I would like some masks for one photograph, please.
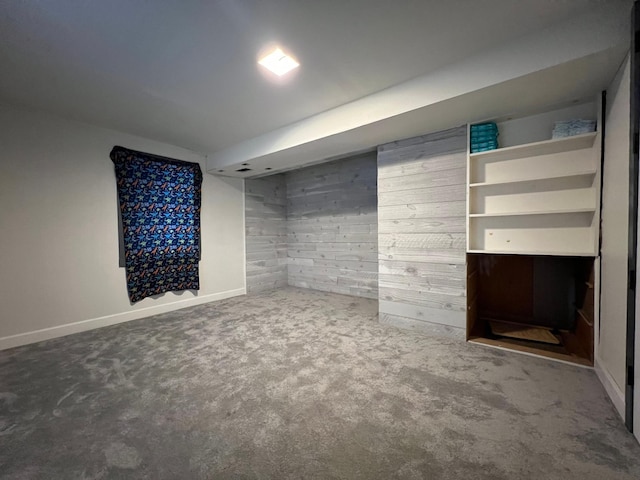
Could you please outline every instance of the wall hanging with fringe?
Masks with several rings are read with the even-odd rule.
[[[132,304],[147,297],[167,292],[199,288],[199,275],[198,266],[201,254],[200,243],[200,218],[202,173],[199,164],[162,157],[115,146],[110,155],[115,167],[119,208],[120,238],[120,266],[125,266],[128,294]]]

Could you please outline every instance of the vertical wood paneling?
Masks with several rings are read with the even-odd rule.
[[[379,276],[380,319],[385,323],[463,338],[466,324],[465,244],[466,126],[383,145],[378,149],[378,158]]]
[[[288,281],[289,285],[369,298],[377,298],[378,267],[377,262],[377,224],[376,181],[377,173],[375,152],[355,157],[322,164],[286,173],[287,196]]]
[[[286,217],[286,187],[284,175],[276,175],[265,178],[245,180],[245,215],[247,278],[247,294],[287,286],[287,240]]]

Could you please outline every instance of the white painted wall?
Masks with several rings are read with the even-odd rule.
[[[200,263],[201,290],[195,295],[190,292],[166,294],[157,299],[148,298],[131,306],[127,295],[124,269],[118,267],[117,201],[114,168],[108,154],[115,144],[134,149],[199,163],[205,173],[205,157],[183,149],[114,131],[66,120],[50,115],[0,105],[0,291],[0,349],[197,304],[245,293],[243,180],[204,176],[202,199],[202,259]]]
[[[619,411],[624,407],[625,374],[626,323],[628,234],[629,137],[630,95],[630,62],[628,56],[607,92],[605,155],[603,174],[604,182],[602,196],[602,283],[600,329],[599,344],[597,350],[596,366],[603,382]]]
[[[498,122],[499,136],[499,145],[501,148],[547,140],[552,138],[552,132],[556,121],[575,119],[587,119],[594,120],[598,118],[598,107],[595,101],[592,101],[542,113]]]

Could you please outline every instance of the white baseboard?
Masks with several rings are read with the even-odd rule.
[[[246,294],[246,287],[232,290],[201,296],[160,305],[143,308],[126,312],[90,319],[53,327],[38,330],[4,337],[0,337],[0,350],[16,347],[72,334],[134,320],[189,307]]]
[[[603,366],[600,359],[597,356],[594,363],[595,365],[595,370],[598,377],[604,387],[606,392],[612,401],[621,418],[625,420],[625,395],[619,388],[610,373]]]

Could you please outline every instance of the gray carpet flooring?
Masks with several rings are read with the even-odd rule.
[[[230,299],[11,350],[0,352],[0,479],[310,479],[640,479],[640,447],[621,423],[593,371],[443,338],[428,337],[378,324],[376,301],[290,288],[264,294]]]

